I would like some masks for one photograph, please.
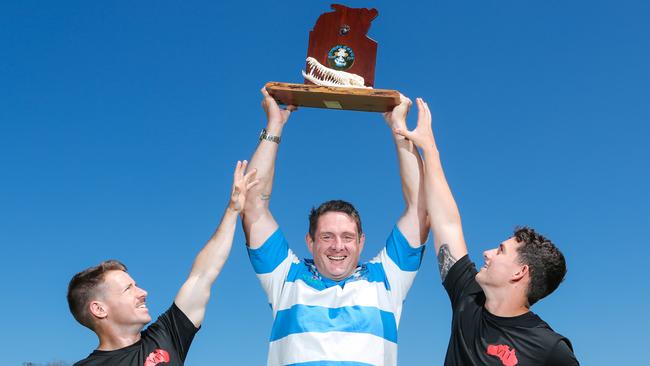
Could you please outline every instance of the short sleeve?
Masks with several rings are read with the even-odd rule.
[[[277,229],[258,249],[252,249],[248,246],[248,252],[251,263],[273,309],[275,314],[275,307],[278,303],[284,283],[292,263],[299,263],[298,259],[288,247],[288,243],[280,229]]]
[[[444,286],[450,298],[453,308],[457,304],[459,300],[465,296],[482,291],[475,279],[477,272],[475,265],[470,259],[468,255],[465,255],[456,262],[450,269],[443,283]]]
[[[407,240],[396,225],[386,240],[386,245],[382,250],[371,262],[380,262],[383,267],[390,285],[391,291],[397,297],[397,301],[400,303],[405,299],[408,292],[420,267],[425,247],[414,248],[410,246]]]
[[[545,366],[575,366],[579,365],[579,364],[573,352],[571,345],[568,341],[563,339],[557,343],[551,352]]]
[[[158,320],[147,329],[147,332],[152,333],[152,336],[163,337],[167,335],[171,338],[170,341],[178,353],[179,357],[184,361],[191,344],[195,335],[199,330],[181,310],[174,303],[170,308],[158,318]]]

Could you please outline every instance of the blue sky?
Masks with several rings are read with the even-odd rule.
[[[82,1],[54,2],[18,1],[0,3],[0,244],[3,250],[1,333],[4,365],[61,360],[71,363],[86,356],[98,344],[94,335],[76,323],[68,312],[64,293],[73,273],[110,257],[123,260],[138,283],[149,291],[148,303],[154,316],[167,309],[188,272],[193,259],[215,228],[226,204],[235,160],[250,158],[265,122],[258,89],[267,81],[301,82],[309,31],[320,14],[329,10],[329,1],[241,2],[187,1],[94,2]],[[646,231],[650,224],[648,186],[650,118],[650,3],[642,1],[505,1],[345,2],[350,7],[376,7],[379,13],[368,34],[379,43],[375,86],[425,98],[433,110],[434,128],[449,182],[459,204],[471,257],[480,262],[482,251],[507,238],[515,224],[530,224],[556,241],[568,259],[568,277],[556,292],[533,307],[555,330],[569,337],[581,362],[586,365],[638,364],[647,358],[650,289],[645,263],[649,254]],[[307,255],[304,243],[309,208],[327,199],[340,198],[353,202],[361,213],[367,237],[363,260],[377,253],[403,208],[396,159],[389,131],[379,114],[303,108],[294,114],[284,131],[271,207],[296,253]],[[215,286],[204,325],[195,340],[186,364],[264,365],[272,315],[245,253],[243,234],[238,228],[231,257]],[[439,280],[433,250],[429,250],[407,301],[400,326],[399,359],[402,365],[441,365],[449,337],[450,308]]]

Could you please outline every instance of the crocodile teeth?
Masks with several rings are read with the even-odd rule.
[[[363,77],[358,75],[328,68],[322,65],[315,59],[309,56],[306,61],[308,66],[308,73],[303,70],[302,73],[303,77],[317,85],[323,86],[338,87],[371,88],[365,86]]]

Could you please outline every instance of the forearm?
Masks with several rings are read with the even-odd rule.
[[[190,274],[178,293],[175,300],[176,305],[184,312],[197,328],[202,323],[204,316],[206,306],[210,296],[211,287],[217,277],[221,271],[227,259],[231,249],[237,220],[238,213],[230,208],[227,208],[224,214],[220,224],[216,231],[194,260]]]
[[[247,216],[253,210],[257,210],[261,208],[267,208],[272,190],[276,159],[279,147],[279,143],[263,139],[259,143],[248,165],[248,170],[256,169],[256,177],[259,181],[259,184],[252,188],[249,192],[244,209],[244,216]],[[282,132],[283,126],[278,124],[269,123],[266,128],[267,134],[274,136],[281,136]]]
[[[426,214],[426,202],[424,198],[423,164],[418,151],[414,144],[410,141],[399,135],[393,134],[399,165],[403,196],[405,203],[405,211],[398,223],[399,228],[405,235],[412,246],[416,247],[425,242],[428,234],[428,228]]]
[[[430,225],[434,235],[434,247],[437,254],[442,244],[447,244],[453,255],[457,258],[467,253],[462,232],[462,226],[460,214],[458,208],[446,179],[441,163],[438,150],[434,146],[423,149],[423,153],[425,161],[425,182],[426,202]]]
[[[211,285],[220,272],[229,254],[231,249],[238,216],[238,212],[228,207],[225,211],[220,224],[216,231],[197,256],[193,264],[190,276],[199,276],[204,279]]]
[[[262,245],[266,239],[277,227],[269,209],[269,203],[271,198],[275,169],[276,160],[279,147],[279,143],[263,139],[260,140],[248,166],[249,170],[256,169],[256,178],[260,181],[257,185],[251,188],[248,193],[242,214],[242,222],[248,245],[252,248],[256,248]],[[268,135],[277,136],[282,136],[283,124],[273,121],[269,121],[266,128]]]

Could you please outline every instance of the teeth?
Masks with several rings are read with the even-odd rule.
[[[308,74],[303,71],[302,73],[305,78],[317,85],[326,86],[331,86],[336,87],[341,86],[363,88],[371,88],[365,86],[364,83],[363,78],[357,75],[330,69],[322,65],[312,57],[308,57],[306,60],[308,65]]]
[[[345,256],[329,256],[327,257],[331,260],[339,261],[342,260],[346,258]]]

